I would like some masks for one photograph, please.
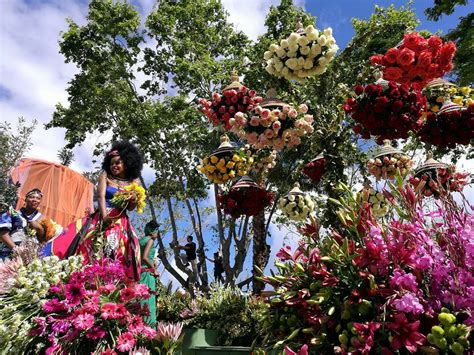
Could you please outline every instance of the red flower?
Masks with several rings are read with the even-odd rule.
[[[401,66],[408,66],[412,64],[414,62],[415,58],[415,52],[407,48],[405,48],[400,51],[398,56],[397,61]]]
[[[417,351],[417,346],[422,346],[425,342],[425,336],[417,331],[420,324],[419,320],[410,324],[405,314],[400,313],[393,316],[393,322],[387,322],[386,324],[387,328],[391,330],[393,338],[391,345],[393,349],[398,350],[404,347],[410,352],[413,353]]]
[[[122,333],[117,340],[117,348],[119,351],[126,352],[131,350],[134,346],[136,342],[135,338],[134,337],[131,333],[127,332],[126,333]]]
[[[357,85],[354,89],[357,96],[358,94],[358,96],[364,93],[364,87],[362,85]]]
[[[396,48],[390,48],[386,53],[384,57],[385,61],[391,64],[393,64],[397,62],[397,59],[399,54],[399,50]]]
[[[418,65],[422,67],[429,67],[432,61],[432,55],[430,51],[426,50],[425,50],[421,52],[418,58]]]
[[[441,48],[443,42],[442,41],[440,37],[436,35],[432,35],[428,40],[428,44],[429,46],[434,48],[437,49]]]
[[[403,45],[407,48],[412,50],[415,51],[419,48],[420,42],[422,40],[424,40],[418,33],[414,32],[410,33],[409,33],[404,36]]]
[[[383,63],[383,58],[385,57],[378,55],[374,56],[371,56],[370,59],[371,65],[382,65]]]
[[[403,72],[400,68],[396,67],[388,67],[384,69],[383,75],[384,79],[391,81],[395,81],[399,79],[402,76]]]

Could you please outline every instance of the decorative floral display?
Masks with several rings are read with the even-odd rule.
[[[272,44],[264,54],[264,58],[267,62],[266,68],[267,72],[278,77],[282,77],[288,80],[294,80],[302,82],[305,78],[316,75],[320,75],[324,73],[328,64],[334,59],[336,53],[339,48],[336,44],[331,28],[327,28],[321,33],[311,25],[310,25],[293,33],[286,39],[281,40],[280,45]]]
[[[409,182],[415,189],[417,192],[426,197],[432,196],[438,198],[441,194],[446,194],[451,191],[454,192],[461,192],[465,186],[469,184],[469,173],[457,172],[455,170],[455,166],[448,166],[450,167],[433,169],[425,171],[410,177]]]
[[[410,84],[416,85],[418,89],[423,88],[431,80],[441,77],[453,68],[452,60],[456,51],[456,45],[451,41],[445,43],[439,36],[433,35],[426,39],[416,32],[412,32],[405,35],[400,45],[395,48],[391,48],[383,55],[372,56],[370,60],[372,65],[381,66],[383,69],[383,79],[409,85]]]
[[[397,173],[397,169],[401,176],[405,176],[412,167],[413,163],[412,159],[408,156],[401,153],[397,153],[393,154],[389,154],[370,159],[367,162],[368,172],[373,175],[378,182],[381,179],[394,179]]]
[[[242,215],[253,216],[258,214],[265,209],[265,207],[269,206],[273,198],[273,194],[265,189],[257,186],[249,186],[247,187],[237,187],[239,188],[232,187],[228,193],[218,195],[218,200],[225,213],[232,216],[233,218],[237,218]]]
[[[423,93],[427,98],[429,112],[438,113],[444,102],[448,100],[456,104],[467,108],[470,105],[474,104],[474,97],[472,88],[468,87],[458,87],[453,84],[446,82],[444,86],[443,83],[436,85],[431,86],[431,82],[423,89]]]
[[[434,210],[427,210],[409,185],[405,186],[400,182],[384,193],[394,210],[403,210],[403,214],[393,214],[382,220],[375,218],[370,203],[357,201],[356,195],[343,186],[341,199],[333,203],[340,208],[338,213],[342,225],[324,238],[316,238],[313,233],[303,236],[295,250],[287,246],[277,253],[276,272],[260,278],[275,289],[276,295],[268,299],[268,308],[262,320],[266,349],[276,348],[277,352],[286,348],[286,354],[369,354],[422,353],[461,353],[470,347],[470,330],[474,320],[472,290],[474,286],[474,251],[472,238],[474,218],[469,212],[449,198],[440,198]]]
[[[240,149],[233,152],[227,152],[214,155],[203,159],[202,164],[198,166],[199,171],[206,175],[210,182],[217,184],[223,184],[240,176],[247,175],[254,162],[253,157],[248,157],[244,150]]]
[[[269,171],[273,169],[276,165],[277,155],[277,151],[275,150],[262,149],[262,150],[255,151],[252,155],[254,158],[255,163],[252,168],[253,174],[257,176],[257,181],[263,181],[267,175]]]
[[[360,196],[360,202],[368,202],[373,213],[374,217],[379,218],[384,217],[389,211],[390,206],[388,202],[383,193],[376,190],[372,188],[365,188],[361,191]]]
[[[148,286],[141,284],[131,283],[120,263],[107,259],[94,261],[94,264],[85,266],[82,270],[72,273],[66,282],[60,282],[50,287],[49,292],[52,296],[43,306],[44,316],[34,318],[35,325],[30,331],[30,335],[49,352],[64,352],[77,353],[79,348],[83,352],[98,352],[111,351],[128,352],[134,348],[139,339],[154,339],[157,331],[149,327],[144,322],[142,316],[147,314],[148,310],[141,307],[139,302],[150,297]]]
[[[308,219],[311,215],[314,210],[315,204],[309,195],[298,192],[294,192],[295,188],[299,190],[299,186],[300,185],[296,184],[294,189],[287,195],[280,198],[278,204],[280,209],[285,216],[292,220],[297,221],[304,221]]]
[[[353,127],[354,132],[360,134],[365,139],[369,139],[371,135],[375,136],[378,144],[382,144],[382,141],[386,139],[397,139],[401,138],[406,139],[410,131],[417,131],[421,124],[420,118],[426,106],[426,98],[422,95],[420,91],[410,89],[406,84],[399,85],[392,81],[387,83],[381,82],[370,84],[365,86],[359,85],[355,87],[355,97],[349,98],[344,106],[345,112],[351,115],[351,116],[357,124]]]
[[[257,95],[255,90],[250,90],[246,87],[240,84],[238,85],[232,85],[232,87],[224,90],[222,94],[215,92],[212,95],[212,100],[200,99],[201,110],[212,123],[215,126],[222,125],[225,130],[230,130],[232,127],[228,121],[238,112],[245,113],[252,110],[256,105],[262,101],[262,97],[258,96]],[[233,82],[238,83],[238,76],[233,76]]]
[[[142,186],[135,182],[134,182],[129,185],[125,186],[123,189],[119,189],[114,195],[111,201],[112,205],[113,205],[119,208],[126,209],[130,202],[136,203],[136,208],[138,213],[143,213],[143,210],[146,206],[146,194],[145,190]]]
[[[63,229],[61,225],[57,224],[56,222],[52,220],[47,218],[43,218],[40,222],[40,224],[44,229],[45,232],[44,239],[40,240],[38,237],[39,242],[46,242],[62,233]]]
[[[305,165],[303,169],[303,173],[311,179],[314,183],[318,183],[321,179],[323,174],[324,174],[326,166],[326,160],[324,156],[320,156],[322,157],[318,157]]]
[[[252,116],[247,116],[242,113],[237,113],[234,118],[229,121],[232,126],[232,131],[237,134],[240,138],[245,140],[256,149],[260,149],[267,148],[279,151],[285,148],[292,148],[300,144],[302,137],[312,134],[314,130],[312,126],[313,120],[313,115],[308,114],[308,106],[302,103],[298,108],[288,105],[284,105],[281,109],[277,108],[272,109],[256,106]]]
[[[474,103],[468,107],[456,110],[446,111],[437,113],[429,112],[423,125],[419,132],[417,134],[421,141],[432,144],[439,147],[446,148],[454,148],[456,144],[469,145],[472,139],[474,139]]]
[[[0,274],[1,278],[0,287],[0,348],[7,353],[26,353],[25,349],[36,341],[29,333],[36,325],[35,318],[43,313],[42,306],[50,296],[50,287],[68,278],[71,273],[78,270],[82,267],[82,257],[74,257],[60,261],[56,256],[38,259],[28,251],[24,250],[17,254],[15,258],[4,263],[0,263]]]

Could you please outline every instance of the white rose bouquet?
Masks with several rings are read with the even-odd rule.
[[[281,40],[280,45],[272,44],[264,54],[264,58],[267,64],[266,68],[267,72],[278,77],[282,77],[288,80],[294,80],[302,82],[308,77],[323,74],[326,70],[327,65],[333,60],[338,49],[339,49],[333,36],[331,28],[326,28],[322,33],[310,25],[293,33],[286,39]]]
[[[314,210],[315,206],[314,202],[309,195],[305,194],[301,192],[293,192],[295,189],[300,190],[297,184],[294,189],[287,195],[279,199],[279,207],[283,214],[292,220],[297,221],[304,221],[308,219],[311,215]]]
[[[388,202],[383,193],[376,190],[372,188],[364,188],[359,195],[363,200],[369,203],[373,214],[377,218],[381,218],[385,216],[389,211],[389,206]]]
[[[398,168],[401,176],[405,176],[412,167],[413,163],[412,159],[408,156],[400,153],[396,153],[392,155],[387,155],[368,160],[367,166],[369,173],[373,175],[378,182],[381,179],[394,179]]]

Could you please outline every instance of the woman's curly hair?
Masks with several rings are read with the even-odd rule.
[[[102,168],[106,173],[111,175],[110,166],[111,161],[113,157],[119,155],[124,164],[125,168],[125,174],[127,179],[136,179],[140,176],[143,165],[143,158],[137,147],[131,143],[127,141],[121,141],[114,143],[112,147],[109,152],[107,152],[102,163]]]

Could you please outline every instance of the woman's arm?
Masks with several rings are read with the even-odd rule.
[[[4,243],[8,248],[13,249],[17,246],[15,244],[12,240],[10,236],[9,230],[1,230],[0,233],[0,241]]]
[[[151,249],[153,245],[153,240],[151,239],[147,241],[142,257],[142,261],[148,266],[154,270],[154,266],[152,261],[149,258],[149,254]]]
[[[111,218],[107,216],[107,212],[105,199],[107,184],[107,177],[106,172],[103,172],[99,177],[97,188],[98,201],[99,209],[102,219],[105,222],[110,222]]]

